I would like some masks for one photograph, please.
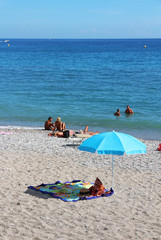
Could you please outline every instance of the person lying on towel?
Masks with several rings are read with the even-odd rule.
[[[96,132],[89,132],[88,129],[88,125],[87,125],[84,130],[83,132],[84,134],[95,135],[99,133],[98,131]]]
[[[95,135],[99,133],[98,131],[96,132],[92,132],[90,131],[89,133],[88,129],[88,125],[86,125],[84,130],[80,130],[77,132],[76,130],[75,134],[72,135],[79,134],[84,134],[91,135],[91,136]]]
[[[96,178],[95,183],[93,186],[88,189],[83,188],[80,190],[80,194],[87,194],[95,196],[102,196],[100,195],[104,194],[105,190],[105,188],[99,178]]]

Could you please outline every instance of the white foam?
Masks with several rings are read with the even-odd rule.
[[[0,126],[0,129],[18,129],[22,130],[20,129],[33,130],[40,130],[45,128],[41,127],[33,127],[19,126],[14,126],[8,125],[6,126]]]

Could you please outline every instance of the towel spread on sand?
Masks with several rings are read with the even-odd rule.
[[[10,135],[14,133],[12,132],[1,132],[0,130],[0,135]]]
[[[106,197],[111,196],[114,192],[112,189],[108,190],[105,189],[104,193],[100,195],[95,196],[91,194],[80,194],[80,190],[83,188],[84,189],[90,189],[93,185],[94,187],[94,183],[86,183],[82,181],[78,180],[73,180],[72,182],[68,182],[62,183],[59,181],[53,184],[42,184],[38,186],[34,187],[35,186],[29,186],[28,188],[38,191],[42,192],[43,193],[47,193],[51,195],[52,197],[61,199],[62,200],[68,202],[74,202],[80,200],[87,200],[102,197]]]

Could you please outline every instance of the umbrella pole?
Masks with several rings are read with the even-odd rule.
[[[114,168],[114,156],[112,154],[112,190],[113,188],[113,179],[114,173],[113,175],[114,170],[113,172]]]

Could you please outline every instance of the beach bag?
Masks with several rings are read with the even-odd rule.
[[[64,131],[63,132],[64,138],[68,138],[70,134],[69,131],[70,130],[66,130]]]

